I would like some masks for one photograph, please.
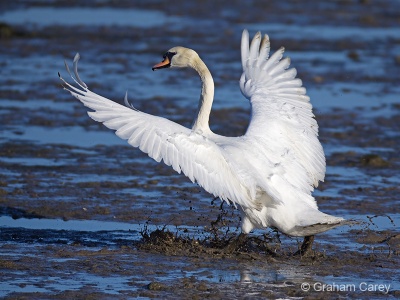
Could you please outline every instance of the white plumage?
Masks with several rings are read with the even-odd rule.
[[[129,144],[140,149],[158,162],[162,160],[176,171],[184,173],[192,182],[196,182],[208,192],[226,201],[239,205],[243,212],[242,232],[248,233],[255,227],[274,227],[286,234],[294,236],[309,236],[340,225],[344,219],[324,214],[318,210],[316,202],[311,193],[320,181],[324,179],[325,169],[325,158],[322,147],[318,139],[318,126],[313,114],[311,104],[300,79],[295,78],[297,72],[294,68],[288,69],[290,62],[288,58],[282,59],[284,48],[280,49],[269,58],[270,44],[268,36],[256,33],[249,47],[249,36],[246,29],[242,34],[241,51],[243,73],[240,79],[240,88],[244,96],[249,99],[251,106],[251,120],[245,135],[238,137],[227,137],[215,134],[210,130],[208,122],[214,93],[214,85],[211,74],[196,52],[188,48],[174,47],[165,54],[162,62],[154,66],[153,69],[172,67],[191,67],[199,73],[202,83],[199,112],[192,129],[187,128],[169,120],[141,112],[133,108],[120,105],[89,90],[79,77],[77,70],[78,54],[74,60],[75,81],[80,87],[74,87],[62,79],[67,90],[85,105],[94,111],[88,113],[91,118],[114,130],[119,137],[127,140]]]

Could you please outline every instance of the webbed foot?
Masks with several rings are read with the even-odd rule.
[[[240,233],[239,236],[232,238],[228,241],[228,243],[224,248],[225,252],[230,253],[232,253],[238,249],[245,243],[247,235],[244,233]]]
[[[293,255],[295,256],[299,255],[302,256],[306,256],[310,254],[312,250],[312,246],[314,241],[315,236],[313,235],[309,235],[311,236],[306,236],[305,235],[304,240],[299,250],[294,253]]]

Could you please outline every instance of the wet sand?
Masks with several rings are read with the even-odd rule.
[[[164,12],[166,16],[163,24],[137,25],[54,25],[50,26],[7,24],[0,25],[2,68],[0,95],[1,117],[0,162],[0,296],[9,299],[51,299],[204,298],[272,298],[335,299],[339,297],[396,299],[400,296],[400,218],[399,193],[400,106],[398,100],[399,36],[386,33],[400,24],[393,12],[397,2],[386,1],[374,6],[369,1],[322,4],[316,8],[298,2],[254,4],[245,15],[240,4],[203,2],[182,4],[174,8],[170,5],[150,2],[132,8]],[[293,257],[302,240],[280,235],[271,230],[256,231],[243,247],[230,254],[221,248],[239,232],[240,215],[238,211],[220,202],[165,165],[155,163],[145,155],[121,141],[107,129],[88,118],[84,107],[63,90],[57,76],[59,70],[66,79],[63,59],[71,61],[76,51],[81,53],[81,78],[96,92],[120,102],[128,88],[131,102],[142,111],[167,117],[189,127],[197,105],[199,82],[193,73],[184,70],[152,73],[149,67],[161,58],[162,52],[177,44],[194,47],[210,67],[216,83],[215,109],[211,116],[211,128],[222,135],[242,135],[248,123],[249,107],[241,97],[237,82],[240,75],[240,35],[243,28],[268,31],[268,24],[275,24],[269,32],[273,49],[285,46],[306,87],[310,89],[328,166],[326,179],[315,193],[320,209],[325,212],[359,221],[357,225],[341,227],[317,236],[313,254],[307,257]],[[4,6],[6,11],[25,6],[16,2]],[[117,8],[132,9],[130,2],[120,1]],[[290,33],[304,26],[305,34]],[[110,9],[111,3],[102,1],[101,7]],[[347,30],[366,33],[353,36]],[[317,33],[319,27],[326,30],[326,34]],[[50,220],[63,220],[57,225]]]

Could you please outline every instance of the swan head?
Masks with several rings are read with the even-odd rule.
[[[153,66],[152,69],[154,71],[160,69],[178,67],[176,68],[192,67],[195,60],[199,58],[197,53],[193,50],[188,48],[178,46],[172,48],[166,52],[163,56],[163,61]]]

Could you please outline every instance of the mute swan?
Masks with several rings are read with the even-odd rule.
[[[179,173],[183,172],[192,182],[196,182],[208,192],[229,203],[240,206],[243,214],[241,228],[242,232],[237,240],[243,240],[243,236],[256,228],[272,227],[289,236],[305,236],[300,254],[305,253],[311,249],[315,234],[323,232],[343,224],[344,219],[326,214],[319,211],[315,200],[311,193],[324,178],[326,165],[323,149],[318,139],[318,126],[312,111],[312,106],[300,79],[296,78],[295,68],[288,69],[290,62],[289,58],[282,59],[284,48],[280,48],[269,58],[270,46],[269,37],[256,33],[250,45],[248,31],[244,29],[241,42],[241,58],[243,73],[240,79],[240,88],[243,95],[251,102],[251,119],[245,135],[237,137],[226,137],[213,133],[209,126],[209,119],[214,93],[214,84],[211,73],[195,51],[184,47],[174,47],[167,51],[162,61],[154,66],[153,70],[190,67],[198,72],[202,83],[198,114],[191,129],[185,127],[166,119],[141,112],[135,109],[125,100],[128,107],[120,105],[91,91],[78,75],[77,68],[79,53],[74,58],[74,78],[65,64],[67,69],[79,88],[73,86],[60,77],[64,84],[64,88],[93,111],[88,113],[91,118],[116,131],[116,135],[127,140],[130,145],[137,147],[158,162],[162,160]]]

